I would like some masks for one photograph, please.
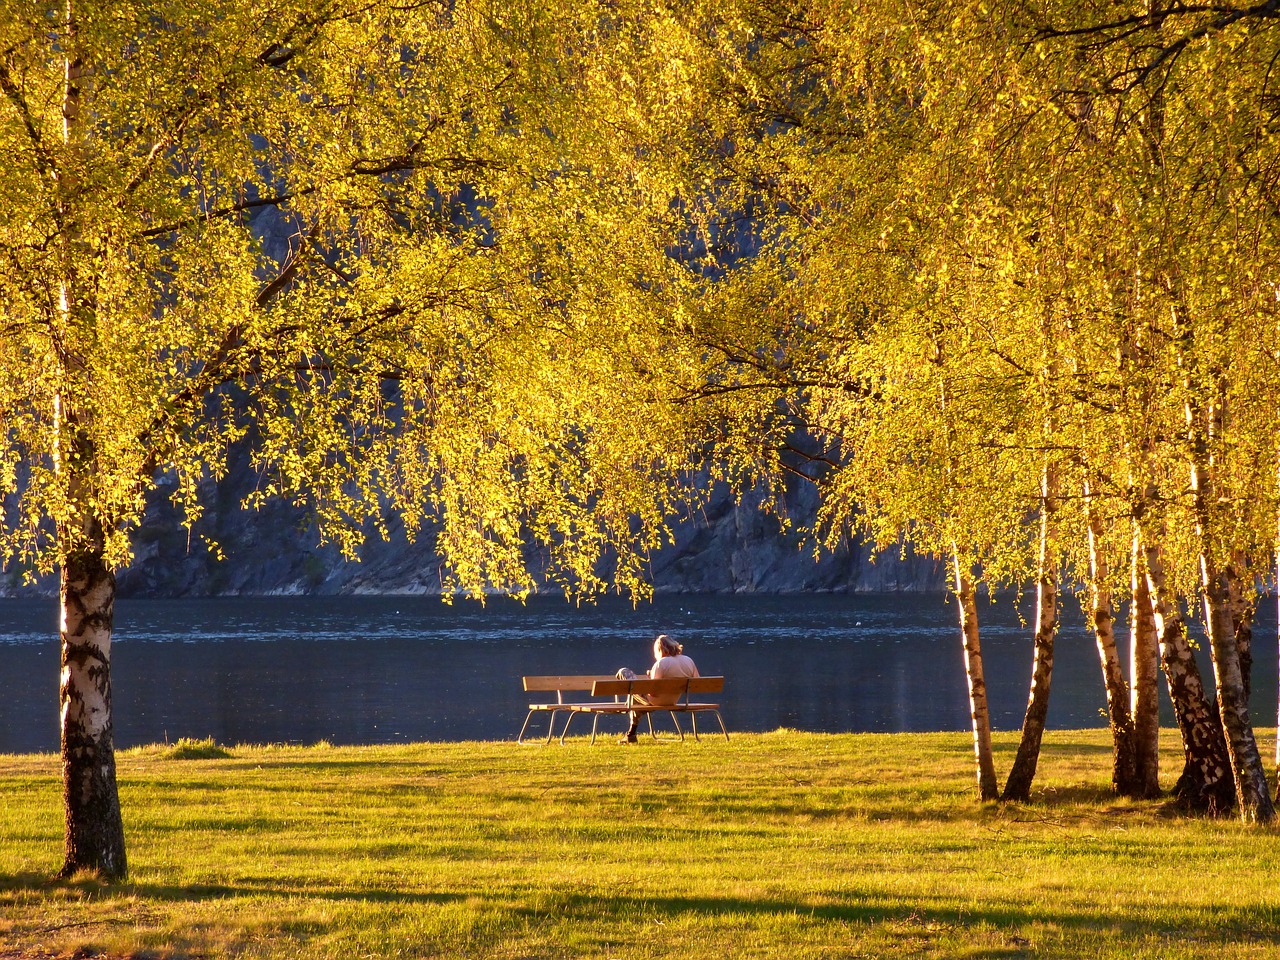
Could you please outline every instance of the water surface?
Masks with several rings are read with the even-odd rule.
[[[539,673],[613,673],[619,666],[647,669],[653,635],[666,631],[682,641],[704,675],[726,675],[722,712],[731,730],[764,731],[784,726],[817,731],[920,731],[968,729],[967,697],[954,604],[942,595],[665,596],[637,608],[617,600],[576,607],[554,598],[446,605],[434,597],[246,598],[120,601],[112,656],[117,746],[208,737],[227,744],[276,742],[353,744],[432,740],[514,739],[526,714],[520,676]],[[0,752],[55,751],[58,742],[56,606],[52,601],[2,600],[0,612]],[[1031,632],[1011,600],[980,605],[993,722],[997,729],[1017,729],[1025,708],[1031,660]],[[1096,651],[1075,601],[1067,599],[1056,659],[1049,725],[1058,728],[1103,726],[1105,701]],[[1264,603],[1258,621],[1254,722],[1275,724],[1275,604]]]

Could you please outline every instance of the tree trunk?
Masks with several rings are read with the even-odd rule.
[[[1056,504],[1055,476],[1052,468],[1046,467],[1042,480],[1042,502],[1036,629],[1031,687],[1017,754],[1001,799],[1005,801],[1028,801],[1038,762],[1038,758],[1049,705],[1058,609],[1056,566],[1052,561],[1050,540]]]
[[[85,868],[111,879],[123,878],[127,872],[124,836],[116,780],[111,707],[110,652],[115,584],[114,575],[103,561],[100,536],[94,539],[99,549],[87,548],[74,552],[63,561],[61,577],[61,752],[65,817],[65,857],[61,875],[66,876]]]
[[[957,551],[953,555],[954,573],[970,705],[979,795],[981,801],[997,800],[998,788],[994,764],[990,724],[973,581],[963,568]]]
[[[1230,761],[1221,724],[1205,691],[1199,670],[1185,632],[1185,624],[1176,598],[1168,585],[1158,540],[1145,528],[1142,532],[1149,590],[1152,599],[1162,667],[1176,714],[1184,746],[1185,768],[1174,790],[1179,799],[1191,809],[1216,814],[1228,810],[1235,800],[1234,779],[1229,775]]]
[[[1121,795],[1135,797],[1143,795],[1138,773],[1133,719],[1130,710],[1130,692],[1122,667],[1115,638],[1107,561],[1102,549],[1103,526],[1094,507],[1089,484],[1085,482],[1084,501],[1088,531],[1090,577],[1089,582],[1090,614],[1098,649],[1106,692],[1109,724],[1113,740],[1113,789]]]
[[[94,511],[93,472],[95,454],[74,404],[57,395],[53,415],[56,438],[53,468],[65,487],[70,519],[59,524],[56,532],[61,556],[61,648],[60,709],[65,838],[63,876],[90,869],[106,879],[121,879],[127,875],[124,835],[117,788],[113,740],[110,671],[110,645],[116,584],[114,574],[105,561],[103,528]],[[79,186],[74,156],[84,150],[88,133],[86,102],[94,72],[81,56],[74,0],[65,0],[62,45],[65,57],[65,83],[62,100],[63,138],[68,160],[58,171],[58,203],[63,222],[62,261],[57,317],[69,341],[92,327],[93,297],[78,281],[78,258],[85,255],[74,204]],[[84,361],[59,341],[60,380],[70,380],[72,371],[84,375]]]
[[[1220,372],[1213,373],[1211,399],[1203,404],[1196,403],[1194,354],[1186,347],[1183,355],[1190,357],[1185,407],[1192,499],[1199,553],[1205,621],[1214,668],[1219,712],[1225,734],[1241,819],[1247,822],[1272,822],[1276,817],[1248,710],[1248,699],[1237,640],[1235,592],[1237,601],[1241,593],[1238,583],[1232,585],[1233,573],[1229,559],[1221,564],[1215,537],[1214,503],[1217,498],[1214,449],[1227,428],[1226,381]],[[1192,344],[1192,327],[1179,312],[1180,343]]]
[[[1206,624],[1214,666],[1220,715],[1225,732],[1236,794],[1242,819],[1248,822],[1270,822],[1275,819],[1275,810],[1270,798],[1265,772],[1250,721],[1233,621],[1227,573],[1216,567],[1202,531],[1201,571]]]
[[[1160,796],[1159,775],[1159,717],[1158,682],[1160,663],[1158,636],[1140,536],[1135,529],[1132,556],[1131,580],[1132,592],[1130,657],[1130,676],[1132,680],[1131,714],[1133,723],[1135,764],[1138,783],[1137,796],[1150,799]]]
[[[1244,583],[1251,573],[1248,558],[1237,549],[1224,569],[1229,589],[1228,601],[1231,613],[1234,637],[1238,653],[1246,703],[1251,699],[1253,621],[1256,615],[1257,603],[1256,594],[1251,590],[1246,591]]]

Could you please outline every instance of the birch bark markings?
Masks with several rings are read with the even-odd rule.
[[[1005,801],[1027,801],[1035,774],[1048,710],[1052,676],[1058,609],[1057,569],[1053,559],[1053,530],[1057,508],[1057,474],[1052,464],[1046,464],[1042,476],[1042,497],[1037,589],[1037,614],[1031,687],[1018,750],[1001,798]]]
[[[1253,627],[1257,604],[1256,597],[1245,585],[1251,568],[1243,551],[1237,550],[1232,551],[1231,558],[1224,568],[1228,591],[1228,602],[1231,613],[1233,631],[1238,652],[1242,677],[1244,697],[1247,703],[1251,696],[1253,657],[1252,653]]]
[[[127,876],[127,862],[115,767],[111,702],[110,647],[116,579],[105,561],[104,529],[92,506],[92,478],[84,474],[95,458],[71,390],[55,394],[52,427],[55,433],[54,467],[64,495],[64,515],[55,526],[62,553],[60,575],[60,746],[65,820],[63,877],[87,868],[113,880]],[[62,254],[56,313],[62,334],[56,340],[60,383],[87,388],[88,366],[74,351],[83,338],[94,336],[95,311],[92,291],[84,288],[76,275],[83,235],[76,220],[76,196],[79,186],[71,172],[75,165],[67,161],[56,173]],[[75,6],[70,0],[65,4],[65,79],[62,110],[62,136],[67,159],[87,149],[84,104],[93,69],[80,54]]]
[[[1270,822],[1276,818],[1258,748],[1249,717],[1228,599],[1228,588],[1225,575],[1214,565],[1209,557],[1202,557],[1203,590],[1206,628],[1213,657],[1220,715],[1225,733],[1241,818],[1248,822]]]
[[[1276,818],[1259,751],[1248,714],[1248,705],[1242,673],[1227,572],[1219,566],[1214,556],[1211,464],[1200,414],[1189,399],[1186,407],[1191,444],[1191,481],[1197,537],[1200,543],[1201,586],[1205,613],[1205,624],[1213,660],[1220,717],[1224,729],[1240,814],[1245,821],[1269,822]]]
[[[116,577],[103,561],[101,530],[95,523],[84,534],[86,546],[69,554],[62,565],[60,598],[61,606],[61,750],[65,820],[65,851],[62,875],[68,876],[81,869],[90,869],[110,878],[123,878],[127,873],[124,832],[116,782],[111,699],[110,652]]]
[[[1138,782],[1138,797],[1149,798],[1159,797],[1159,688],[1160,660],[1158,636],[1141,539],[1135,527],[1132,551],[1131,577],[1130,650],[1131,706],[1136,774]]]
[[[1129,689],[1122,667],[1115,638],[1108,565],[1102,549],[1103,533],[1102,523],[1097,513],[1089,483],[1085,481],[1084,497],[1089,553],[1089,579],[1090,617],[1098,648],[1106,692],[1109,724],[1113,739],[1113,761],[1112,784],[1117,793],[1127,796],[1143,796],[1139,783],[1135,736]]]
[[[953,567],[970,707],[979,795],[981,801],[992,801],[998,799],[999,791],[994,765],[990,723],[973,580],[963,567],[958,550],[953,547]]]
[[[1193,809],[1217,813],[1227,810],[1235,800],[1233,779],[1228,776],[1230,763],[1221,725],[1205,692],[1199,669],[1186,636],[1185,625],[1177,599],[1167,581],[1158,537],[1144,527],[1142,534],[1149,592],[1151,596],[1162,667],[1174,707],[1184,745],[1185,767],[1174,792]]]

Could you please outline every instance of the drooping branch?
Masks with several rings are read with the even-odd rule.
[[[265,207],[279,207],[297,198],[315,193],[319,188],[316,184],[293,191],[286,191],[270,196],[241,201],[206,211],[205,213],[144,230],[139,233],[139,237],[146,239],[172,234],[192,226],[212,220]]]
[[[350,182],[365,177],[378,177],[427,169],[440,169],[452,172],[491,170],[498,168],[494,162],[480,158],[453,156],[424,159],[418,156],[421,140],[404,153],[393,157],[363,158],[352,161],[344,175],[333,182],[340,183]],[[199,224],[268,207],[278,208],[300,198],[313,195],[322,189],[322,185],[314,183],[291,190],[285,190],[269,196],[248,198],[209,209],[180,220],[171,221],[139,232],[138,236],[144,240],[173,234]],[[444,121],[437,120],[435,127]]]
[[[317,229],[313,228],[308,235],[302,238],[297,248],[290,255],[280,269],[277,276],[263,286],[255,298],[255,302],[259,309],[266,307],[283,290],[292,282],[308,258]]]
[[[1043,26],[1033,34],[1034,40],[1071,39],[1086,41],[1085,46],[1106,47],[1147,31],[1160,32],[1168,22],[1185,22],[1186,18],[1210,16],[1209,20],[1191,28],[1167,44],[1155,46],[1152,58],[1140,66],[1114,75],[1106,84],[1106,93],[1123,94],[1140,87],[1163,66],[1170,65],[1194,42],[1227,29],[1244,21],[1280,21],[1280,0],[1264,0],[1260,3],[1242,7],[1230,4],[1177,4],[1112,20],[1072,27]]]
[[[41,135],[22,90],[14,80],[6,63],[0,58],[0,90],[13,105],[22,122],[24,130],[31,145],[37,168],[44,177],[53,180],[57,178],[58,168],[53,156],[47,148]]]

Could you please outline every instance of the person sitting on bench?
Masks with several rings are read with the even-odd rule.
[[[683,646],[664,633],[654,640],[653,651],[655,662],[647,674],[652,680],[670,677],[681,678],[696,678],[700,676],[694,661],[683,653]],[[630,727],[618,742],[624,743],[637,743],[637,730],[640,714],[633,711],[630,715]],[[678,700],[678,695],[673,695],[669,698],[656,696],[640,698],[650,705],[674,705]],[[637,675],[632,670],[624,667],[618,671],[617,678],[622,679],[636,679]]]

